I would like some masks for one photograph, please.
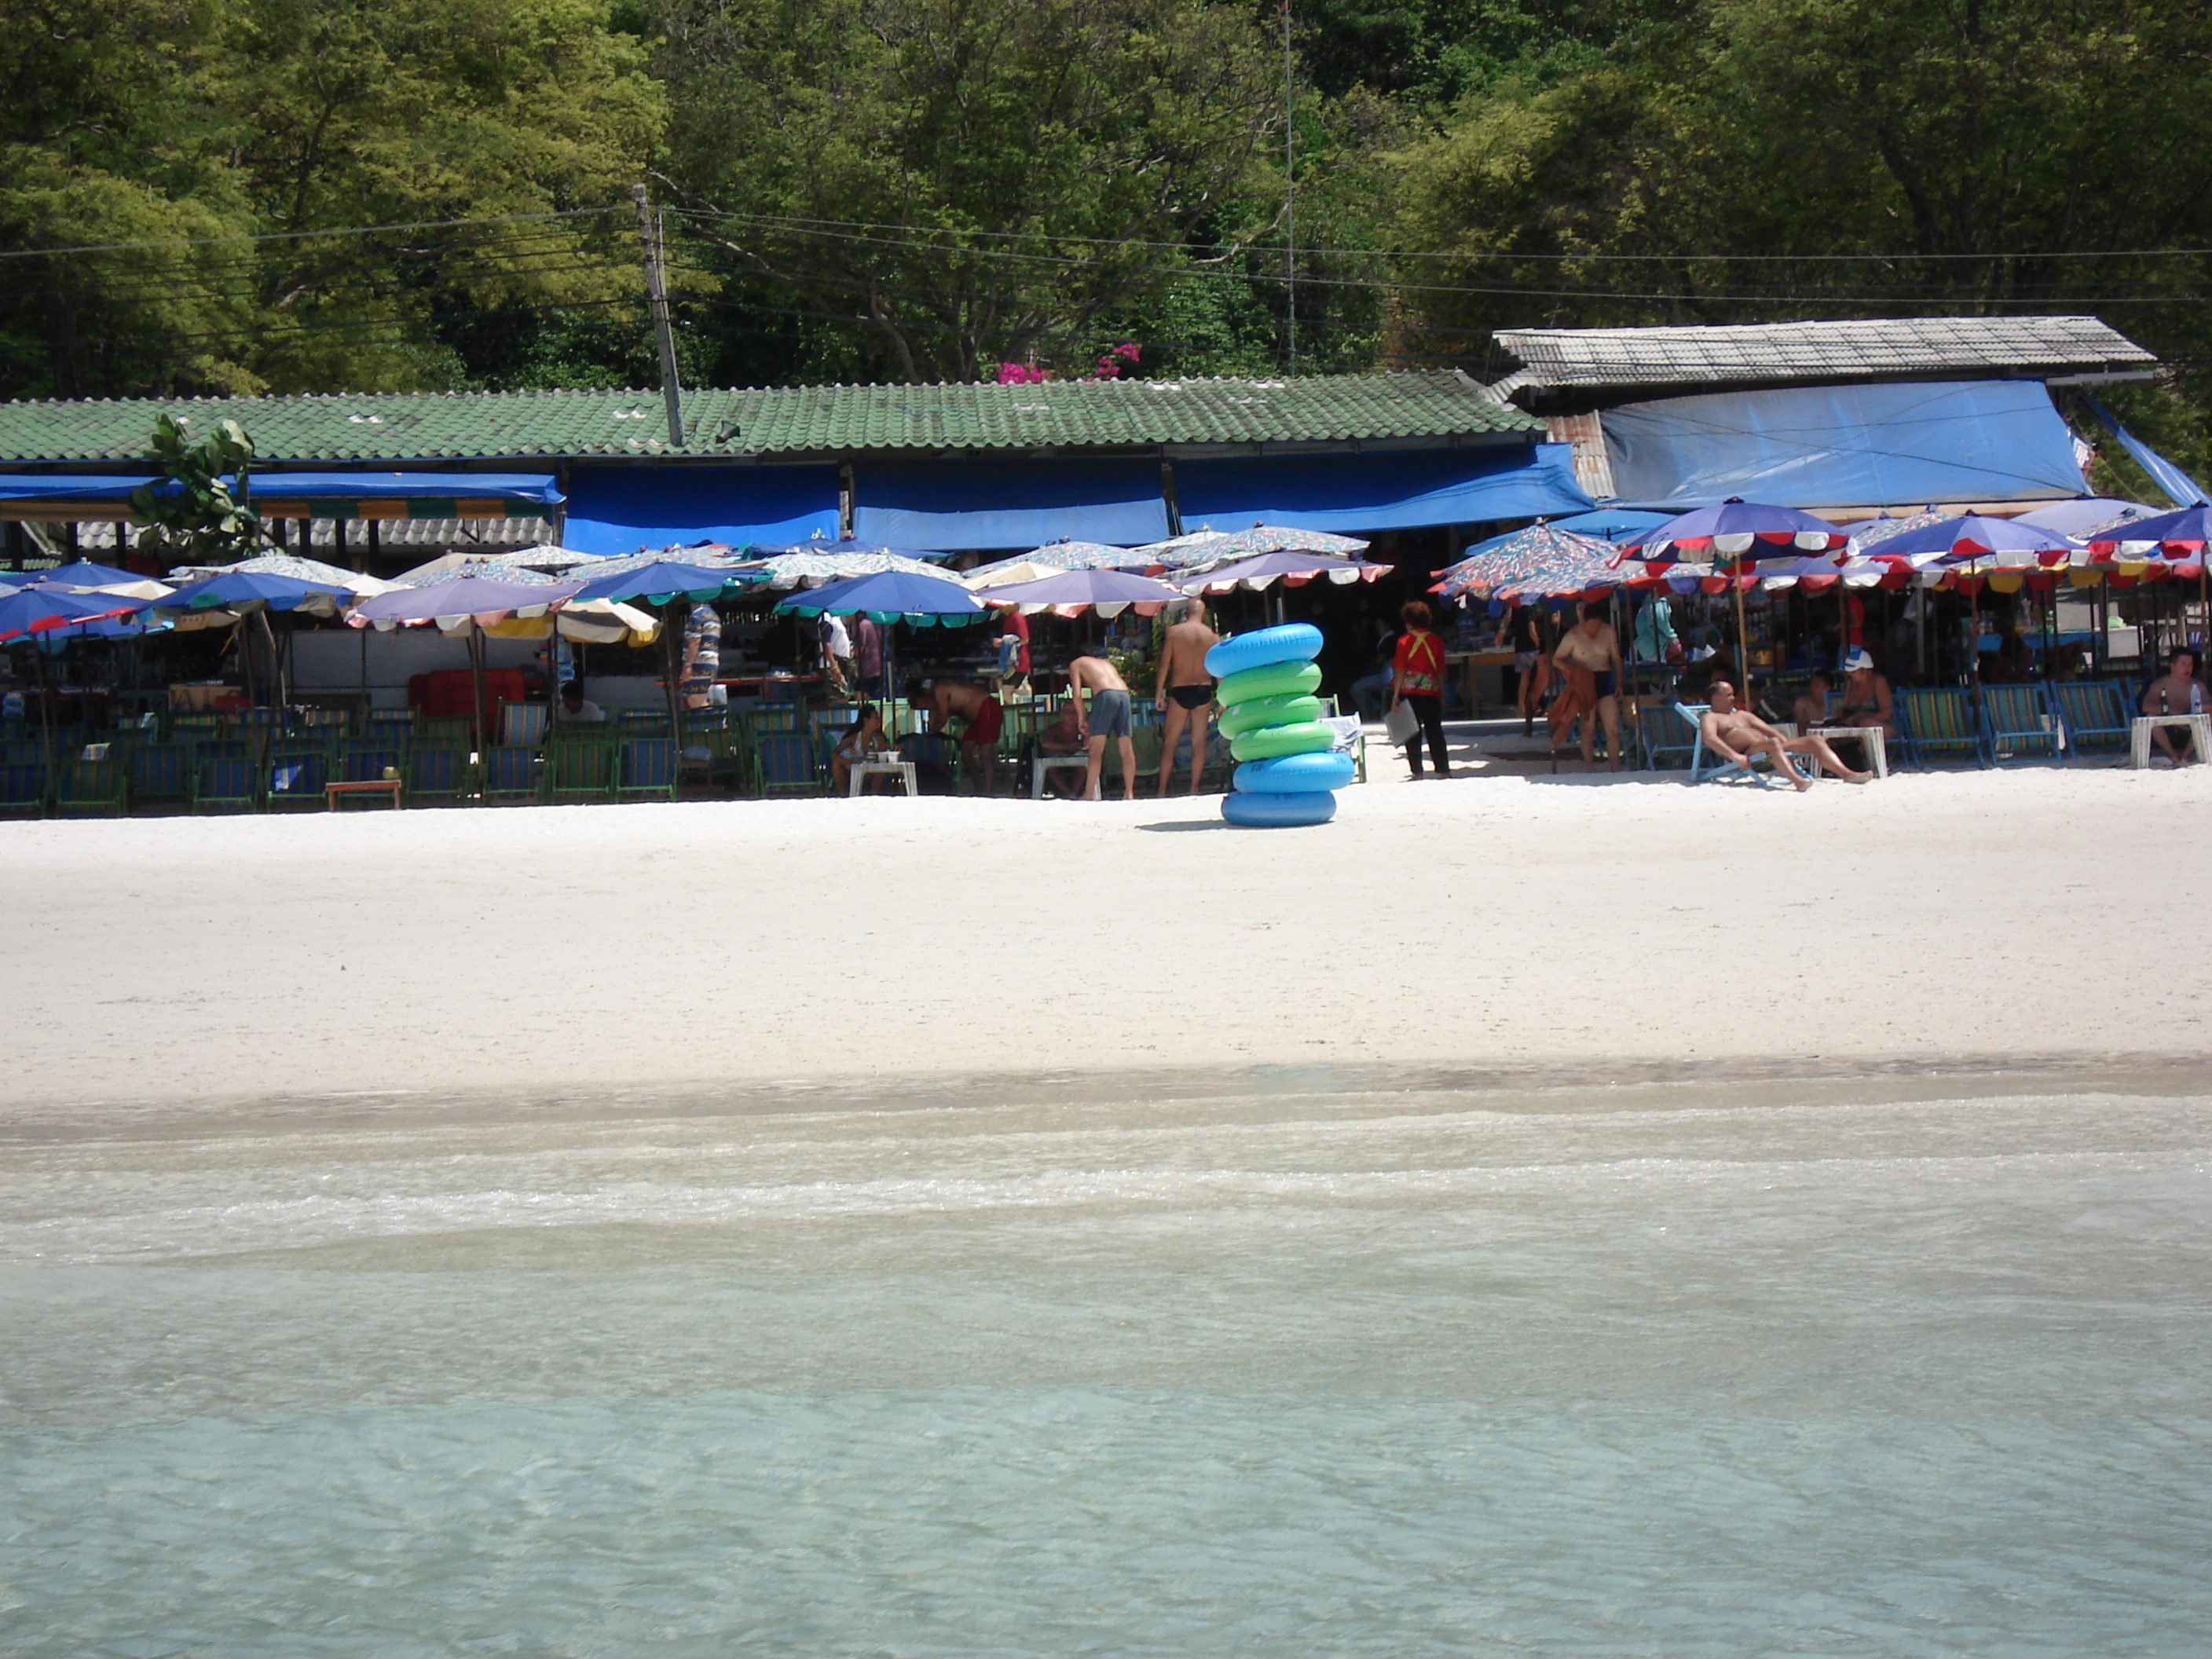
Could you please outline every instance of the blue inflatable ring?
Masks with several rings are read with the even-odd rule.
[[[1245,670],[1219,683],[1215,689],[1216,701],[1225,707],[1267,696],[1308,695],[1318,690],[1322,677],[1319,667],[1310,663],[1282,663]]]
[[[1334,734],[1329,726],[1318,721],[1263,727],[1237,734],[1231,741],[1231,756],[1239,762],[1328,750],[1334,747]]]
[[[1277,664],[1307,662],[1316,657],[1324,641],[1319,629],[1309,623],[1297,623],[1270,627],[1222,641],[1207,652],[1205,660],[1206,672],[1216,679],[1224,679],[1246,670]]]
[[[1334,793],[1325,789],[1293,793],[1235,793],[1223,798],[1222,817],[1231,823],[1246,827],[1295,827],[1328,823],[1336,811],[1337,801]]]
[[[1355,776],[1356,766],[1351,755],[1340,751],[1304,753],[1243,763],[1237,768],[1232,779],[1234,790],[1245,793],[1287,793],[1338,789],[1350,785]]]

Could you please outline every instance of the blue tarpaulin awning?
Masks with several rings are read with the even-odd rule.
[[[2007,501],[2081,495],[2086,489],[2070,431],[2039,381],[1976,381],[1832,386],[1703,395],[1625,405],[1602,412],[1601,421],[1620,503],[1677,510],[1721,502],[1731,497],[1801,507]]]
[[[854,533],[861,540],[926,550],[1028,550],[1061,538],[1128,546],[1159,541],[1170,533],[1158,464],[1149,460],[1067,460],[1054,459],[1021,462],[860,463],[855,474]]]
[[[548,507],[558,505],[563,497],[550,474],[339,471],[336,471],[249,473],[248,489],[251,498],[267,502],[349,503],[362,501],[422,501],[437,510],[413,516],[491,516],[484,513],[455,514],[451,504],[458,502],[499,502],[503,514],[514,504]],[[135,489],[160,482],[152,475],[142,474],[0,474],[0,502],[64,501],[125,503]]]
[[[2212,501],[2201,484],[2176,465],[2130,434],[2103,404],[2092,398],[2089,405],[2122,447],[2177,507],[2186,507]]]
[[[1348,532],[1438,526],[1585,512],[1594,504],[1574,480],[1570,446],[1563,444],[1508,445],[1460,451],[1178,461],[1175,470],[1179,515],[1187,532],[1203,525],[1230,532],[1258,522],[1294,528]]]
[[[836,466],[657,466],[577,467],[571,475],[562,544],[573,550],[599,554],[625,554],[712,542],[739,548],[755,543],[781,544],[839,534],[840,483]]]

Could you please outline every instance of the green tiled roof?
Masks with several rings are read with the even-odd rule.
[[[1369,441],[1541,434],[1541,422],[1491,399],[1474,381],[1454,372],[1267,380],[1230,379],[696,390],[684,395],[688,455],[814,454],[869,451],[1113,447]],[[166,411],[205,423],[238,419],[268,463],[641,456],[668,453],[662,402],[657,391],[599,391],[498,393],[315,395],[258,398],[0,403],[0,462],[130,462],[144,455],[155,416]]]

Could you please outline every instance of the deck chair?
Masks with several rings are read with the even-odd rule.
[[[43,816],[46,807],[48,771],[42,760],[30,763],[0,762],[0,814],[28,817]]]
[[[258,809],[258,764],[250,756],[229,751],[245,745],[224,742],[199,745],[194,757],[192,804],[195,811],[251,811]]]
[[[499,726],[501,743],[507,745],[535,745],[544,741],[550,710],[544,704],[506,702],[500,704],[501,716]]]
[[[762,797],[820,793],[823,787],[815,740],[803,731],[763,732],[755,739],[758,760],[757,788]]]
[[[44,765],[48,746],[39,738],[11,739],[0,744],[0,766]],[[59,745],[56,744],[56,753],[60,752]]]
[[[1674,702],[1664,696],[1632,699],[1638,743],[1644,770],[1669,769],[1689,766],[1699,745],[1696,732],[1685,732],[1680,722],[1673,717]]]
[[[537,751],[524,745],[497,745],[482,751],[479,771],[479,799],[485,805],[532,804],[541,799]]]
[[[616,798],[675,799],[678,775],[676,745],[671,738],[628,738],[620,744],[620,764],[615,787]]]
[[[1987,753],[1993,764],[2007,764],[2038,759],[2056,760],[2059,757],[2060,732],[2041,687],[2030,684],[1984,684],[1982,690],[1982,727]]]
[[[1774,780],[1759,769],[1770,759],[1765,754],[1751,757],[1748,764],[1729,762],[1707,753],[1702,732],[1702,720],[1711,705],[1688,705],[1677,702],[1672,705],[1675,713],[1690,730],[1691,740],[1688,783],[1694,785],[1708,780],[1741,781],[1747,779],[1762,787],[1771,787]],[[1794,773],[1797,769],[1795,762],[1785,757]]]
[[[369,712],[364,722],[362,736],[368,739],[387,742],[403,743],[415,734],[416,722],[412,710],[375,709]]]
[[[461,801],[473,793],[471,770],[465,744],[419,739],[407,745],[402,767],[407,804],[416,806],[434,800]]]
[[[718,724],[696,733],[687,731],[685,745],[679,758],[679,777],[696,781],[709,790],[726,789],[733,791],[744,787],[750,775],[743,728]]]
[[[270,808],[325,808],[328,803],[324,789],[329,779],[329,756],[325,745],[281,739],[271,745],[265,765],[266,778],[264,804]]]
[[[402,743],[372,738],[342,739],[334,764],[333,781],[346,782],[370,781],[381,779],[387,769],[404,771],[404,746]]]
[[[605,801],[614,798],[616,745],[595,734],[580,738],[565,734],[544,750],[545,794],[550,800],[579,802]]]
[[[612,726],[623,738],[666,736],[670,731],[670,714],[665,708],[632,708],[617,709]],[[703,714],[707,711],[687,711],[687,716],[693,713]]]
[[[1986,764],[1986,750],[1980,727],[1963,691],[1954,688],[1899,688],[1893,694],[1893,709],[1908,757],[1915,767],[1926,767],[1931,758],[1964,755],[1978,764]]]
[[[469,716],[453,716],[426,717],[421,721],[419,730],[422,736],[434,740],[469,743],[474,740],[474,722]]]
[[[190,747],[183,743],[140,744],[133,747],[129,763],[129,791],[133,802],[189,799],[191,792]]]
[[[2047,688],[2055,714],[2064,727],[2066,742],[2077,754],[2095,750],[2128,751],[2131,743],[2132,717],[2118,685],[2108,681],[2063,682],[2054,682]]]
[[[75,757],[59,761],[53,775],[52,809],[57,816],[121,815],[126,809],[129,774],[128,763],[118,755],[94,761]]]

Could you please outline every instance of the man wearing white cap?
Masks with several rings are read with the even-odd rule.
[[[1864,648],[1855,647],[1847,651],[1842,661],[1845,677],[1841,704],[1829,723],[1839,726],[1880,727],[1887,738],[1896,737],[1891,686],[1886,678],[1875,671],[1873,658]]]

